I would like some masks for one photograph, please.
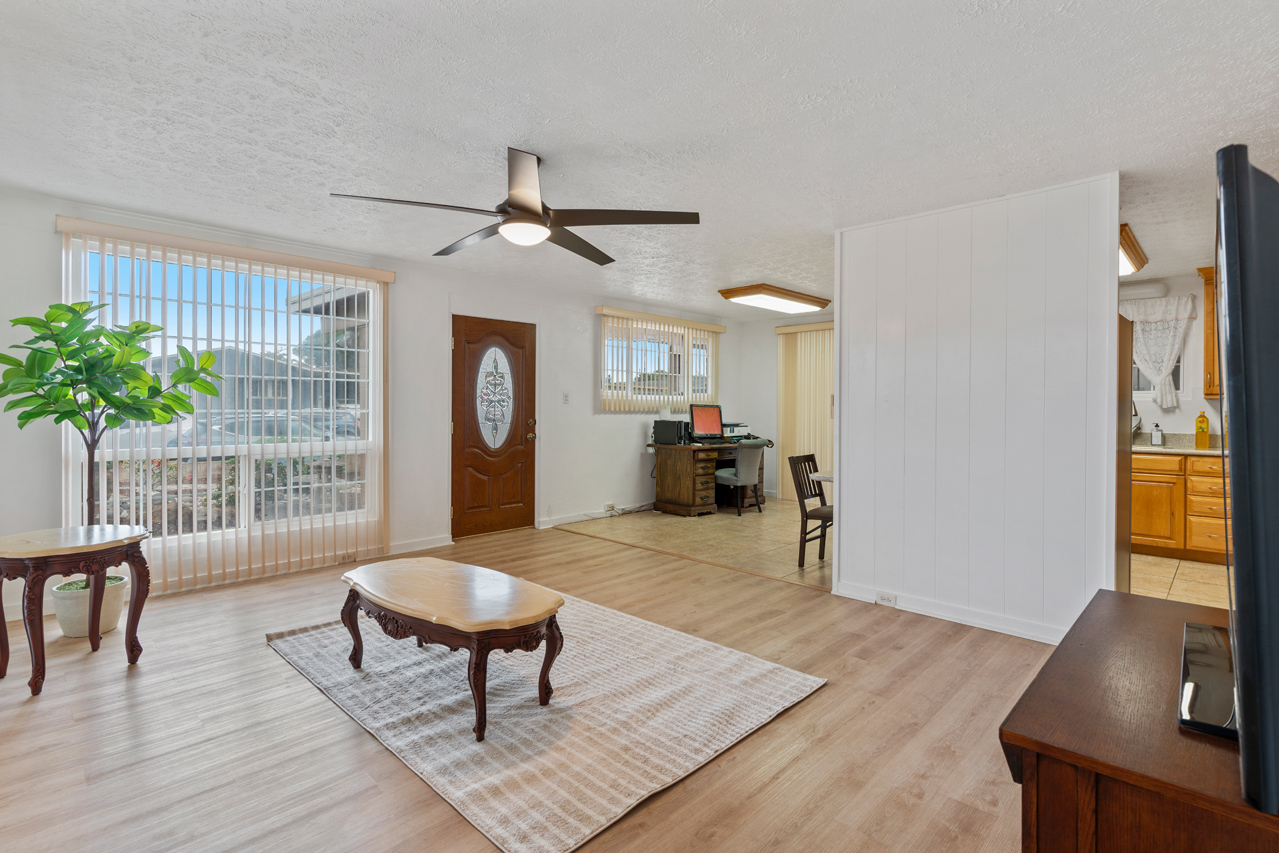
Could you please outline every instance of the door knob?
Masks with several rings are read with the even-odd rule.
[[[534,418],[529,418],[527,421],[527,426],[531,426],[535,425],[536,422]]]
[[[527,440],[534,440],[537,436],[533,433],[528,433],[526,437]]]

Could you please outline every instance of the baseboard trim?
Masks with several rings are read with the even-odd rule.
[[[1052,645],[1058,644],[1068,629],[1040,623],[1029,622],[998,614],[994,614],[897,593],[897,609],[968,625],[1024,638]],[[835,594],[865,602],[875,603],[876,590],[862,585],[850,583],[839,583],[833,591]]]
[[[603,512],[583,513],[540,519],[535,524],[536,529],[548,529],[558,526],[583,521],[609,517],[609,513]],[[633,512],[652,510],[654,506],[653,502],[645,503],[622,508],[616,515],[623,515]]]
[[[391,543],[389,554],[393,555],[447,546],[454,544],[450,535],[439,536]]]

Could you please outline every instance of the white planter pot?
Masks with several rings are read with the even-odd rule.
[[[74,638],[89,637],[90,590],[65,590],[57,588],[60,584],[51,589],[56,617],[64,636]],[[126,576],[122,581],[105,587],[100,620],[100,631],[104,635],[117,627],[130,584]]]

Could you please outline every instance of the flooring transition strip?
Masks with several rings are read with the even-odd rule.
[[[785,577],[779,577],[728,565],[710,560],[648,546],[606,537],[601,535],[568,529],[564,527],[556,527],[557,530],[613,543],[642,549],[672,557],[700,563],[740,573],[799,586],[806,588],[828,593],[832,590],[822,586],[817,586],[796,580],[791,580]]]

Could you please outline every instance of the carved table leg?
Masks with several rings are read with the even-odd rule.
[[[126,560],[130,566],[132,577],[132,590],[126,632],[126,647],[129,664],[135,664],[140,656],[143,648],[137,638],[137,630],[142,610],[150,588],[150,575],[149,568],[138,544],[131,542],[126,551]],[[105,585],[105,573],[102,581]]]
[[[7,668],[9,660],[9,646],[7,624],[5,620],[2,601],[2,591],[0,591],[0,678],[4,678],[7,672]],[[2,586],[4,577],[0,573],[0,586]]]
[[[89,639],[92,652],[100,648],[101,636],[101,612],[104,596],[106,581],[106,571],[86,573],[85,579],[90,593],[89,626]]]
[[[546,649],[539,680],[539,704],[544,706],[548,704],[554,691],[549,679],[549,672],[563,645],[563,637],[556,618],[553,614],[548,620],[546,628],[547,632]]]
[[[45,579],[45,564],[43,559],[26,560],[28,568],[23,600],[25,625],[32,661],[32,674],[29,684],[32,696],[40,694],[45,676],[44,632],[43,627],[43,594]]]
[[[476,711],[476,725],[473,730],[477,741],[483,741],[486,727],[486,687],[487,661],[490,650],[489,641],[481,640],[473,640],[471,645],[468,672],[470,685],[474,700]]]
[[[353,640],[353,648],[348,658],[353,668],[359,669],[362,665],[362,654],[363,650],[362,639],[358,623],[359,605],[359,595],[355,589],[351,589],[341,612],[341,620],[350,633]]]

